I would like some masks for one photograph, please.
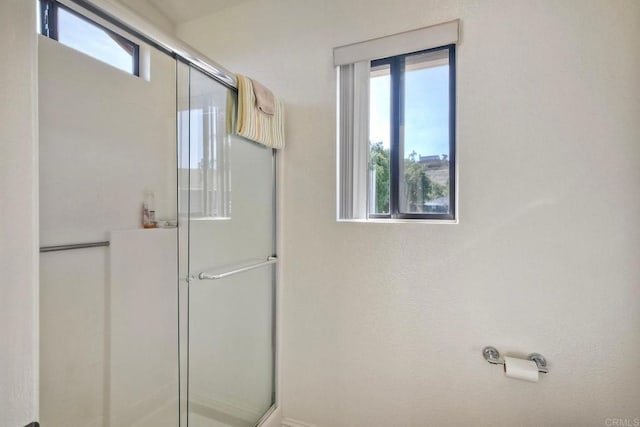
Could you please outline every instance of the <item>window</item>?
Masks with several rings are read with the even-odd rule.
[[[458,21],[334,49],[334,59],[339,67],[338,219],[393,219],[456,220],[455,89],[455,45],[457,41]],[[412,50],[407,49],[426,45],[426,49]],[[442,40],[450,43],[438,45]]]
[[[131,41],[54,0],[40,0],[40,30],[41,34],[108,64],[136,76],[139,76],[139,46]]]
[[[431,50],[372,61],[370,75],[369,170],[368,182],[369,218],[398,218],[453,219],[455,210],[455,148],[453,141],[454,131],[455,102],[454,81],[455,46],[449,46]]]

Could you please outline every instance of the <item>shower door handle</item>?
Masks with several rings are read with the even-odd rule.
[[[215,274],[210,274],[202,272],[197,275],[197,278],[201,280],[216,280],[224,278],[240,273],[255,269],[264,266],[277,263],[277,256],[270,256],[264,261],[260,262],[228,271],[223,273]]]

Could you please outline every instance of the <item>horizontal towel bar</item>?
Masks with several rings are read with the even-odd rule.
[[[278,258],[275,256],[270,256],[264,261],[260,262],[226,272],[217,274],[209,274],[202,272],[197,275],[197,278],[201,280],[216,280],[224,278],[240,273],[264,266],[276,263]]]
[[[41,253],[70,250],[98,247],[108,247],[111,243],[108,241],[100,241],[96,242],[83,243],[75,244],[71,244],[50,246],[46,246],[40,247],[40,253]]]

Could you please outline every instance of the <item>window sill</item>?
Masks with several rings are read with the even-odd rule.
[[[367,223],[390,224],[420,224],[443,225],[454,225],[459,223],[459,219],[451,220],[443,220],[411,219],[390,219],[382,218],[380,219],[337,219],[336,221],[339,223]]]

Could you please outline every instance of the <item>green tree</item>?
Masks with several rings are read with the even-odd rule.
[[[448,185],[439,184],[428,177],[426,165],[416,161],[417,154],[414,150],[404,161],[404,200],[406,200],[406,207],[409,212],[422,212],[425,201],[433,200],[448,195]],[[390,149],[384,148],[382,142],[370,143],[370,160],[369,167],[371,171],[375,171],[375,181],[369,184],[375,186],[375,213],[389,213],[390,194]]]
[[[425,201],[433,200],[448,195],[448,186],[437,183],[429,178],[426,165],[416,161],[417,155],[414,150],[404,161],[404,184],[406,207],[409,212],[422,212]]]
[[[390,153],[389,149],[385,149],[382,142],[377,142],[370,145],[370,158],[369,169],[375,172],[375,182],[370,183],[370,185],[375,185],[375,192],[376,196],[375,203],[375,213],[389,213],[389,207],[390,171]]]

